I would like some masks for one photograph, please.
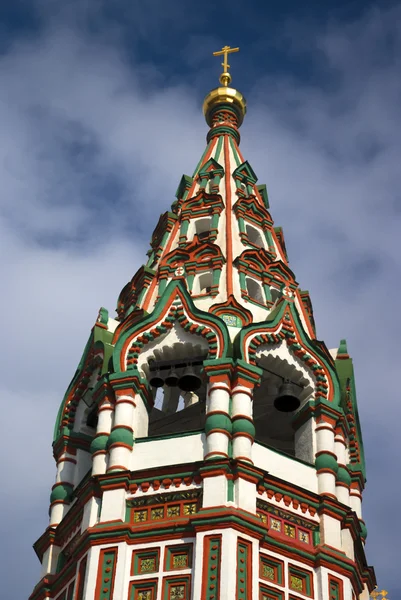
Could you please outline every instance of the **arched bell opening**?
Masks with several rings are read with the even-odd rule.
[[[208,353],[208,345],[204,339],[187,333],[176,324],[163,340],[159,340],[152,343],[141,358],[140,368],[146,377],[153,392],[154,398],[154,406],[149,416],[148,437],[153,437],[190,431],[197,431],[203,428],[205,419],[206,383],[203,373],[203,362],[206,358]]]
[[[88,382],[86,387],[83,392],[76,407],[73,431],[94,437],[95,436],[98,417],[97,406],[93,398],[93,391],[100,377],[101,366],[99,366],[94,368]]]
[[[287,348],[283,346],[273,350],[267,350],[260,352],[257,361],[257,366],[261,368],[263,372],[260,384],[254,391],[253,402],[253,416],[256,433],[255,441],[261,443],[292,456],[297,456],[296,433],[293,426],[294,416],[311,396],[314,390],[314,383],[311,375],[305,367],[297,362],[289,353]]]

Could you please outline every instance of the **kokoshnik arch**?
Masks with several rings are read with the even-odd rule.
[[[43,568],[30,600],[298,600],[366,600],[375,584],[374,570],[366,564],[364,548],[367,533],[361,510],[365,468],[352,362],[344,339],[334,351],[317,339],[309,292],[300,289],[288,262],[283,232],[273,224],[265,185],[259,185],[256,174],[240,152],[240,128],[246,112],[246,100],[231,84],[227,55],[236,50],[224,46],[221,85],[205,96],[204,113],[209,129],[206,148],[192,176],[183,175],[170,211],[161,215],[152,236],[147,260],[120,293],[115,319],[101,307],[77,370],[62,401],[55,426],[53,448],[58,470],[50,501],[50,524],[34,546]]]

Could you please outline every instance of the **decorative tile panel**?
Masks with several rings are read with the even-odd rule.
[[[164,518],[164,507],[160,507],[162,508],[155,508],[151,509],[151,520],[160,520]]]
[[[183,491],[172,493],[154,494],[130,499],[127,503],[127,518],[136,525],[140,525],[143,523],[153,523],[165,520],[181,518],[190,518],[198,512],[198,508],[199,490],[191,490],[189,491]]]
[[[147,550],[142,550],[134,551],[132,555],[131,572],[132,575],[141,575],[149,573],[156,573],[159,569],[159,549],[155,549]]]
[[[172,585],[169,590],[169,600],[185,600],[186,594],[186,590],[184,585]]]
[[[259,592],[259,600],[284,600],[285,596],[284,597],[284,592],[276,589],[261,585]]]
[[[134,512],[134,522],[137,523],[146,521],[148,517],[148,511],[146,510],[139,510]]]
[[[270,527],[275,531],[281,531],[281,521],[273,518],[270,518]]]
[[[170,546],[166,548],[165,557],[165,565],[164,569],[167,571],[191,568],[192,564],[192,544],[186,544],[184,545],[180,545]]]
[[[129,591],[128,600],[156,600],[157,592],[157,580],[149,580],[142,582],[131,582]]]
[[[183,505],[183,514],[186,515],[191,515],[196,513],[197,511],[197,503],[188,503]]]
[[[284,526],[284,534],[289,537],[291,538],[295,538],[295,527],[291,525],[285,523]]]
[[[262,564],[262,576],[268,579],[274,580],[275,578],[275,576],[274,567],[271,566],[266,564]]]
[[[172,561],[173,565],[173,569],[186,568],[188,567],[188,555],[186,554],[179,554],[173,556],[173,560]]]
[[[156,571],[156,559],[154,558],[147,558],[142,560],[141,559],[140,568],[140,572],[143,573],[152,572]]]
[[[257,501],[257,513],[262,523],[267,526],[270,534],[284,536],[288,539],[290,539],[299,544],[312,546],[319,543],[319,524],[282,510],[259,499]]]
[[[190,579],[189,575],[184,577],[170,577],[164,578],[163,583],[163,587],[162,600],[190,600]]]
[[[303,579],[294,575],[290,575],[290,588],[294,590],[298,591],[302,593],[304,588],[303,583]]]
[[[180,514],[180,506],[178,505],[174,505],[176,506],[171,506],[167,507],[167,517],[172,517],[181,515]]]
[[[284,565],[283,561],[277,559],[270,556],[264,554],[260,554],[260,562],[259,575],[261,579],[265,579],[270,581],[275,584],[284,585]]]
[[[298,593],[311,597],[313,597],[313,573],[293,565],[289,565],[288,574],[288,584],[290,589]]]
[[[298,530],[298,540],[302,542],[308,544],[310,543],[310,533],[302,530]]]

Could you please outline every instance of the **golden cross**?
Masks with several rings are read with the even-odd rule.
[[[227,61],[228,59],[228,54],[230,53],[237,52],[239,51],[239,47],[235,48],[231,48],[231,47],[227,45],[223,47],[221,51],[217,51],[213,53],[214,56],[218,56],[223,55],[224,57],[224,61],[220,64],[223,66],[224,72],[228,72],[228,70],[230,66]]]
[[[213,52],[213,56],[219,56],[224,55],[223,63],[220,64],[223,66],[223,72],[220,77],[220,81],[223,85],[227,86],[231,81],[231,77],[228,72],[230,66],[228,63],[228,54],[239,51],[239,47],[235,48],[231,48],[231,47],[226,45],[219,51]]]
[[[382,590],[381,592],[377,591],[373,591],[370,595],[372,599],[373,598],[375,600],[380,596],[381,596],[381,600],[390,600],[387,598],[386,597],[388,593],[386,590]]]

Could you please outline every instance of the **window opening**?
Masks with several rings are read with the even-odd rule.
[[[201,219],[197,219],[195,222],[195,232],[198,236],[199,240],[207,240],[210,234],[211,224],[211,219],[209,218],[203,218]]]
[[[260,284],[256,281],[255,280],[248,277],[247,276],[246,281],[247,291],[249,298],[261,304],[264,304],[264,298],[262,288]]]
[[[86,424],[89,427],[96,429],[98,421],[98,409],[97,404],[89,413],[87,417]]]
[[[275,303],[281,296],[282,295],[281,290],[274,287],[271,287],[271,298],[273,303]]]
[[[194,286],[194,291],[195,295],[201,294],[205,295],[211,293],[213,282],[213,272],[209,271],[199,275],[196,281],[196,286]]]
[[[204,426],[205,414],[206,385],[201,372],[203,361],[207,356],[203,354],[198,356],[190,356],[180,359],[150,362],[149,382],[153,389],[155,403],[150,415],[148,435],[151,437],[185,431],[197,431]]]
[[[263,239],[260,232],[254,227],[250,225],[246,224],[246,232],[248,239],[249,242],[254,245],[260,247],[264,247]]]

